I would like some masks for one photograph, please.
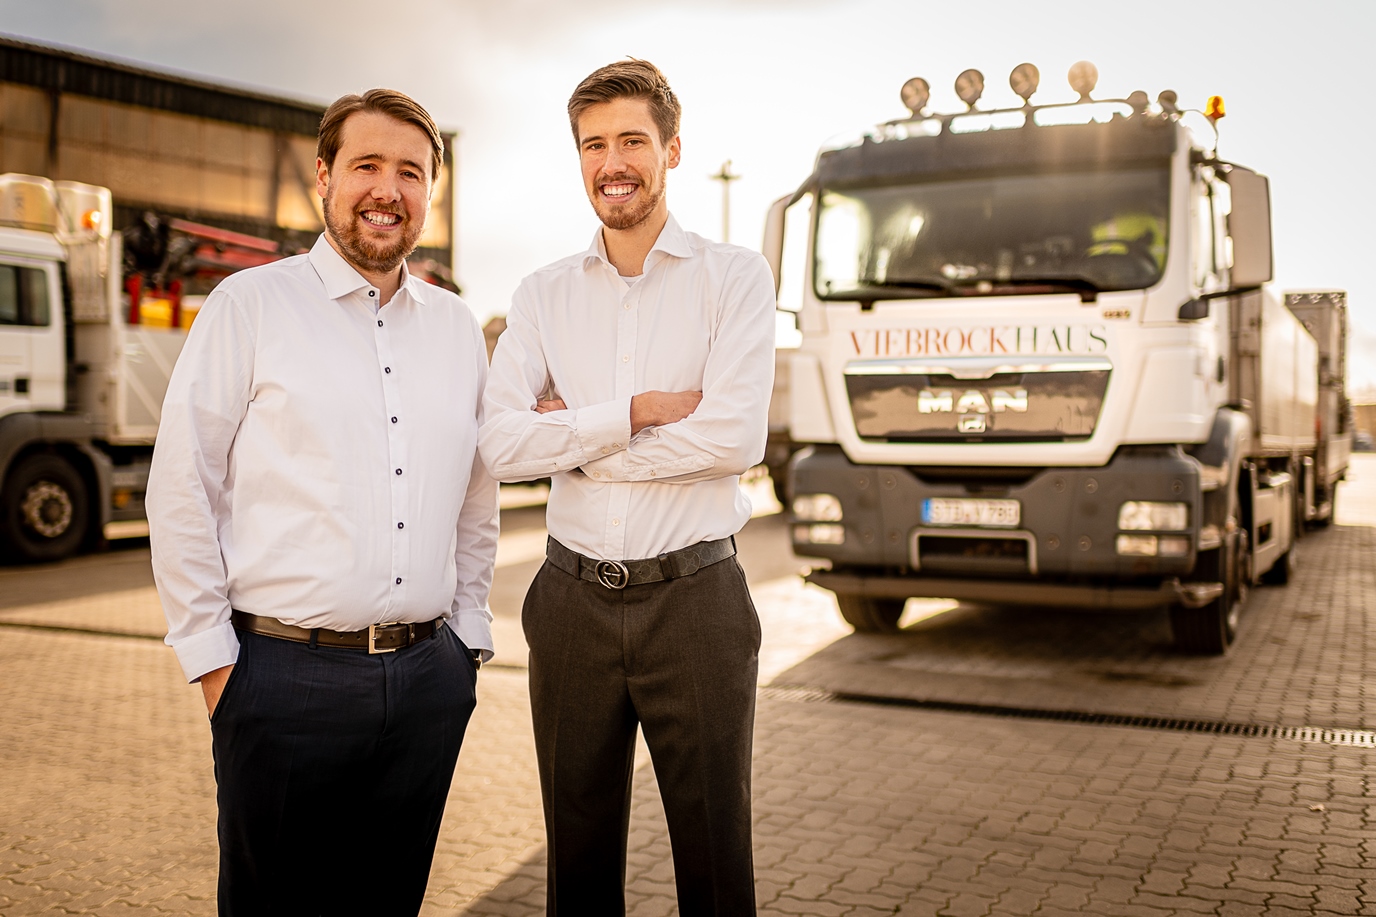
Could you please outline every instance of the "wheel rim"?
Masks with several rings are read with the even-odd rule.
[[[50,481],[39,481],[27,488],[20,506],[21,517],[26,526],[41,536],[50,539],[59,537],[69,529],[73,521],[74,509],[71,497],[64,488]]]

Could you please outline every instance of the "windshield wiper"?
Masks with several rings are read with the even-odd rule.
[[[1039,286],[1052,288],[1057,292],[1079,292],[1082,302],[1088,303],[1096,301],[1098,293],[1103,292],[1102,288],[1092,281],[1082,276],[1023,276],[993,282],[996,288],[1002,286]]]
[[[821,298],[830,301],[858,301],[864,310],[869,310],[877,300],[883,300],[913,298],[914,294],[924,294],[928,296],[950,296],[953,291],[952,285],[944,280],[933,278],[907,280],[865,281],[858,284],[855,288],[836,292],[829,292]]]

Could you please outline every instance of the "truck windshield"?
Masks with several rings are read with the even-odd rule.
[[[1079,292],[1088,299],[1100,291],[1142,289],[1156,284],[1163,272],[1167,248],[1169,173],[1165,168],[990,177],[825,191],[820,194],[814,264],[815,290],[821,299],[844,300]]]

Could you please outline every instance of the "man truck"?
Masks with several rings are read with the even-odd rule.
[[[1219,96],[1200,112],[1182,110],[1174,92],[1095,100],[1096,70],[1084,61],[1070,70],[1077,103],[1034,105],[1037,68],[1020,64],[1010,81],[1022,107],[981,111],[982,74],[966,70],[955,84],[967,112],[928,115],[929,84],[916,78],[902,88],[911,115],[822,150],[810,178],[769,212],[764,249],[778,279],[790,208],[807,208],[806,274],[796,316],[802,343],[789,358],[788,399],[790,529],[795,553],[831,562],[807,579],[835,592],[842,615],[858,631],[895,631],[909,596],[1096,610],[1169,609],[1174,641],[1185,652],[1221,654],[1233,640],[1250,586],[1289,580],[1304,526],[1330,522],[1350,450],[1349,407],[1344,393],[1346,304],[1342,291],[1273,292],[1269,188],[1266,177],[1217,155]]]

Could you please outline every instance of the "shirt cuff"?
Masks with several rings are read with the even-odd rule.
[[[575,413],[576,434],[588,460],[593,460],[624,450],[629,442],[631,434],[630,425],[630,398],[626,397],[578,409]]]
[[[239,651],[239,642],[232,623],[227,622],[184,638],[172,645],[188,683],[195,683],[205,674],[215,670],[236,663]]]
[[[481,651],[483,663],[491,661],[495,654],[489,615],[483,611],[452,614],[446,622],[468,649]]]

